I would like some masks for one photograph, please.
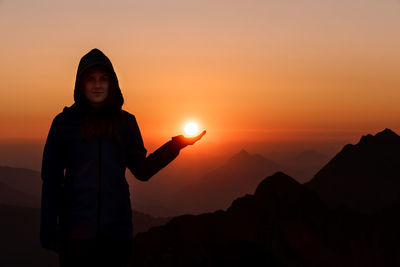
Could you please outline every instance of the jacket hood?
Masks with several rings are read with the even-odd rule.
[[[117,76],[115,72],[111,62],[107,56],[97,48],[93,49],[82,57],[79,63],[76,75],[75,85],[74,92],[74,98],[75,102],[74,106],[78,106],[82,105],[84,101],[83,96],[79,89],[79,85],[82,78],[82,74],[87,70],[92,67],[97,66],[103,66],[109,71],[111,76],[114,81],[115,91],[115,97],[117,102],[122,106],[124,101],[119,85]]]

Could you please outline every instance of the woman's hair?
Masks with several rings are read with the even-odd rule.
[[[121,141],[119,133],[122,120],[122,111],[123,99],[121,96],[115,75],[115,73],[111,73],[107,68],[104,68],[109,74],[111,78],[109,88],[109,92],[102,106],[97,109],[92,108],[89,101],[85,96],[83,89],[83,79],[80,79],[78,91],[79,93],[79,101],[77,105],[83,116],[83,125],[81,135],[84,141],[89,141],[90,139],[100,137],[112,140],[121,146]],[[84,77],[84,73],[83,75],[80,77]]]

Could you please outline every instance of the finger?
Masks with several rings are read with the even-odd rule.
[[[205,129],[201,134],[197,136],[197,140],[200,140],[206,133]]]
[[[205,135],[206,131],[205,129],[204,131],[194,138],[196,138],[198,140],[203,136]]]
[[[202,137],[206,133],[205,129],[202,133],[195,137],[190,138],[189,140],[191,144],[192,144],[201,139]]]

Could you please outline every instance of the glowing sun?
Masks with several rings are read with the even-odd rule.
[[[194,136],[199,133],[199,128],[197,124],[198,123],[193,122],[189,122],[185,124],[184,129],[185,134],[189,136]]]

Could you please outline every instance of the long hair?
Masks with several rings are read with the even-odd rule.
[[[83,119],[83,125],[81,135],[84,141],[88,141],[94,138],[104,138],[113,141],[118,145],[122,144],[119,133],[122,121],[122,113],[123,97],[121,102],[121,96],[116,94],[120,93],[117,81],[114,77],[115,73],[111,73],[107,70],[112,78],[110,80],[109,93],[102,106],[97,109],[92,108],[83,91],[83,82],[80,80],[78,89],[79,95],[79,100],[77,104],[78,109],[81,111]]]

